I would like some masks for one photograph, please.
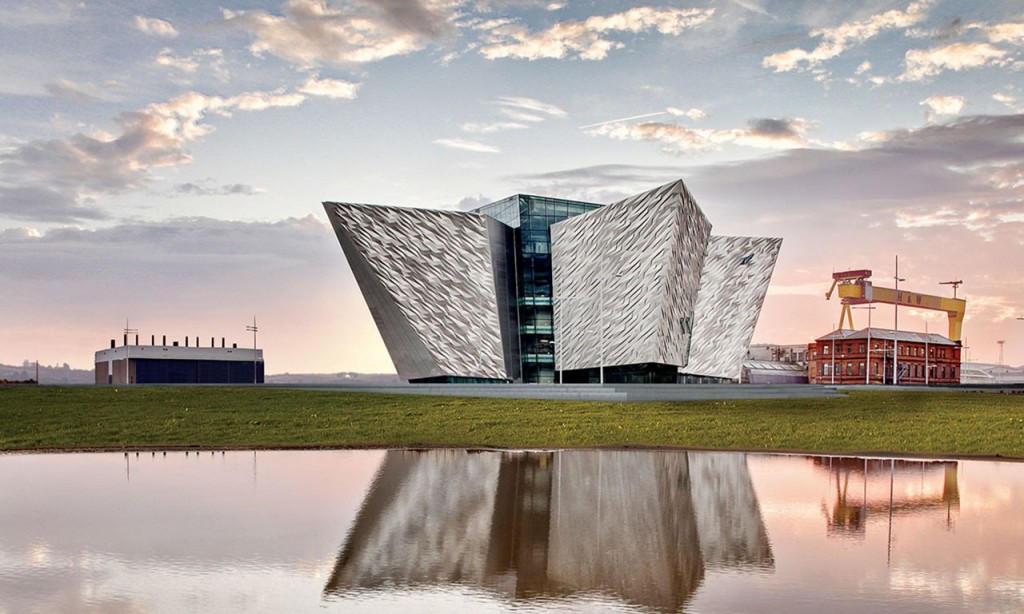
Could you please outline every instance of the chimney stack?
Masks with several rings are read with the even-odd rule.
[[[162,345],[165,346],[167,345],[166,339],[166,335],[163,335],[162,338]]]
[[[116,340],[112,339],[110,341],[110,348],[113,349],[115,348],[115,341]]]
[[[126,346],[128,345],[128,336],[126,332],[123,337],[123,345]]]
[[[226,338],[222,337],[222,343],[221,347],[224,348],[225,348],[225,339]]]
[[[185,347],[189,347],[189,339],[187,335],[185,338]]]

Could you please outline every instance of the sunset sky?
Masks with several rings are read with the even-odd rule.
[[[326,200],[465,210],[519,192],[608,203],[681,177],[713,224],[713,233],[783,237],[784,242],[754,342],[805,343],[836,328],[840,304],[823,300],[834,270],[871,268],[876,285],[891,286],[897,253],[904,289],[950,296],[942,281],[963,279],[958,295],[967,299],[965,358],[996,363],[1002,339],[1007,364],[1024,365],[1024,167],[1024,9],[1018,1],[714,1],[633,3],[512,0],[430,0],[153,2],[69,2],[6,0],[0,5],[0,364],[34,360],[92,369],[93,354],[129,324],[144,338],[218,337],[250,346],[245,327],[257,315],[268,372],[393,372],[393,367],[320,204]],[[946,333],[945,315],[900,309],[900,329]],[[873,326],[893,327],[892,306],[871,311]],[[860,328],[868,311],[854,311]]]

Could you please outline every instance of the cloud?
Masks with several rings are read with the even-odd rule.
[[[587,129],[610,124],[614,124],[637,120],[638,119],[653,117],[663,115],[670,111],[662,111],[637,115],[594,123],[580,126],[580,129]]]
[[[992,95],[993,99],[1003,104],[1016,112],[1024,112],[1024,107],[1019,106],[1017,103],[1017,98],[1011,95],[1002,93],[997,93]]]
[[[78,133],[63,139],[34,140],[17,146],[0,154],[0,211],[15,219],[54,221],[55,217],[62,216],[64,221],[103,218],[90,201],[96,196],[119,193],[145,186],[152,169],[186,164],[193,160],[186,146],[214,130],[206,120],[210,115],[229,116],[236,111],[256,111],[279,107],[294,107],[306,101],[306,95],[281,88],[270,92],[252,91],[229,97],[210,96],[191,91],[166,102],[150,104],[141,110],[121,113],[115,119],[116,132]]]
[[[557,106],[531,98],[523,97],[499,97],[496,101],[502,108],[521,110],[551,117],[565,117],[568,113]]]
[[[109,216],[88,202],[81,202],[71,191],[38,185],[0,185],[0,217],[9,219],[55,223],[68,223],[74,221],[89,220],[93,221],[107,219]]]
[[[257,91],[249,92],[225,99],[225,106],[218,112],[229,113],[231,108],[247,111],[256,111],[279,107],[292,107],[299,106],[306,100],[306,96],[299,92],[287,92],[282,87],[271,92]]]
[[[928,106],[932,113],[939,115],[955,115],[960,113],[964,107],[965,101],[962,96],[931,96],[920,102],[921,105]]]
[[[515,175],[503,178],[518,192],[549,194],[556,197],[600,203],[611,203],[650,188],[655,185],[661,185],[680,178],[682,170],[675,166],[657,166],[614,164],[606,164],[589,167],[546,172],[537,174]]]
[[[480,194],[476,195],[478,196],[467,196],[460,200],[456,207],[456,210],[461,211],[470,211],[491,203],[495,200]]]
[[[528,125],[516,122],[506,122],[476,123],[464,123],[461,127],[462,131],[473,133],[486,134],[506,131],[510,130],[527,129]]]
[[[805,137],[808,127],[807,121],[799,118],[776,119],[764,118],[750,120],[747,128],[721,130],[692,128],[672,123],[655,122],[606,124],[587,130],[587,134],[605,136],[620,140],[630,140],[653,141],[661,143],[666,152],[685,153],[718,149],[725,143],[758,148],[781,149],[807,146],[808,142]]]
[[[134,22],[136,29],[148,35],[166,38],[173,38],[178,36],[177,30],[168,22],[164,20],[156,18],[150,18],[142,16],[136,16]]]
[[[770,16],[767,10],[762,7],[760,2],[756,2],[751,0],[732,0],[733,3],[749,11],[765,16]]]
[[[174,185],[174,193],[178,195],[189,196],[250,196],[265,193],[266,190],[246,184],[235,183],[233,184],[215,185],[209,180],[198,182],[187,182]]]
[[[870,145],[850,151],[799,148],[748,161],[698,167],[602,166],[515,177],[515,181],[528,184],[530,189],[579,193],[606,185],[640,186],[657,180],[686,177],[699,201],[724,205],[746,221],[808,219],[831,226],[830,216],[864,217],[859,227],[880,221],[879,212],[927,212],[961,226],[968,219],[990,231],[1017,215],[1024,214],[1024,115],[962,116],[949,122],[910,130],[895,130],[880,134]],[[754,123],[762,132],[785,135],[794,131],[783,120]],[[937,213],[945,209],[956,211],[956,217]],[[1024,225],[1018,230],[1024,240]]]
[[[998,61],[1007,55],[1006,51],[994,47],[986,43],[955,43],[944,46],[925,50],[917,49],[907,50],[905,57],[906,69],[896,80],[900,81],[918,81],[937,75],[946,70],[957,71],[984,66]]]
[[[300,92],[313,96],[324,97],[335,99],[355,99],[361,84],[337,79],[321,79],[316,76],[311,76],[299,89]]]
[[[9,0],[0,5],[0,24],[8,27],[45,26],[63,25],[71,22],[78,17],[78,12],[85,8],[82,3],[65,1],[57,2],[13,2]]]
[[[168,48],[164,48],[158,54],[154,61],[159,65],[171,67],[189,73],[195,72],[199,66],[199,62],[194,56],[190,57],[185,57],[175,56],[172,49]]]
[[[801,48],[795,48],[768,56],[763,59],[762,65],[777,72],[812,69],[840,55],[853,45],[861,44],[887,30],[907,28],[925,20],[934,0],[917,0],[910,3],[905,10],[892,9],[872,16],[865,20],[844,23],[835,27],[812,30],[809,36],[822,40],[811,52]]]
[[[249,50],[256,55],[270,53],[287,61],[303,65],[362,63],[378,61],[388,57],[404,55],[420,50],[429,42],[438,40],[451,31],[452,7],[444,1],[382,0],[338,7],[330,6],[323,0],[289,0],[282,8],[282,15],[274,15],[262,10],[238,11],[223,9],[224,22],[249,34],[254,38]]]
[[[81,104],[90,104],[100,101],[100,98],[85,91],[83,87],[72,81],[65,79],[58,79],[52,82],[45,83],[44,88],[53,97]]]
[[[491,134],[515,130],[521,130],[529,128],[531,124],[542,122],[550,118],[561,118],[567,115],[566,111],[554,105],[533,98],[523,97],[499,97],[492,102],[498,107],[498,113],[511,121],[467,122],[462,124],[461,129],[465,132],[473,134]],[[447,147],[479,152],[496,153],[501,150],[495,147],[476,141],[463,139],[440,139],[433,142]]]
[[[990,41],[995,43],[1006,42],[1016,44],[1020,44],[1024,43],[1024,22],[1008,22],[991,25],[985,28],[985,32]]]
[[[480,142],[466,139],[456,138],[444,138],[440,139],[435,139],[433,143],[449,148],[481,153],[500,153],[500,149]]]
[[[624,47],[625,43],[612,37],[622,33],[636,34],[653,31],[666,35],[676,35],[710,20],[715,9],[690,9],[635,7],[623,12],[605,16],[593,16],[581,21],[569,21],[557,23],[545,30],[533,33],[517,22],[508,19],[494,20],[478,23],[474,27],[483,32],[479,51],[486,59],[512,58],[534,60],[545,58],[563,59],[573,57],[585,60],[603,60],[611,50]]]
[[[669,114],[676,116],[686,117],[692,120],[697,121],[702,120],[707,118],[707,113],[701,109],[693,108],[686,110],[671,107],[666,108],[666,110]]]
[[[229,76],[222,49],[213,48],[205,49],[196,49],[186,56],[176,56],[171,48],[165,48],[160,50],[155,59],[156,64],[173,68],[189,74],[195,73],[205,62],[212,74],[222,81],[227,81]]]

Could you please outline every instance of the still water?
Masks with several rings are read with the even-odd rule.
[[[307,451],[34,455],[0,455],[0,613],[59,612],[549,612],[1024,612],[1024,463],[919,460],[667,451],[476,452],[434,449],[430,451]]]

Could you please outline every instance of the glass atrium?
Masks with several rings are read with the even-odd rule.
[[[550,226],[555,223],[599,208],[599,204],[537,196],[518,194],[474,210],[489,216],[513,228],[515,251],[516,300],[519,328],[519,349],[523,383],[552,383],[556,381],[553,319],[551,243]]]

